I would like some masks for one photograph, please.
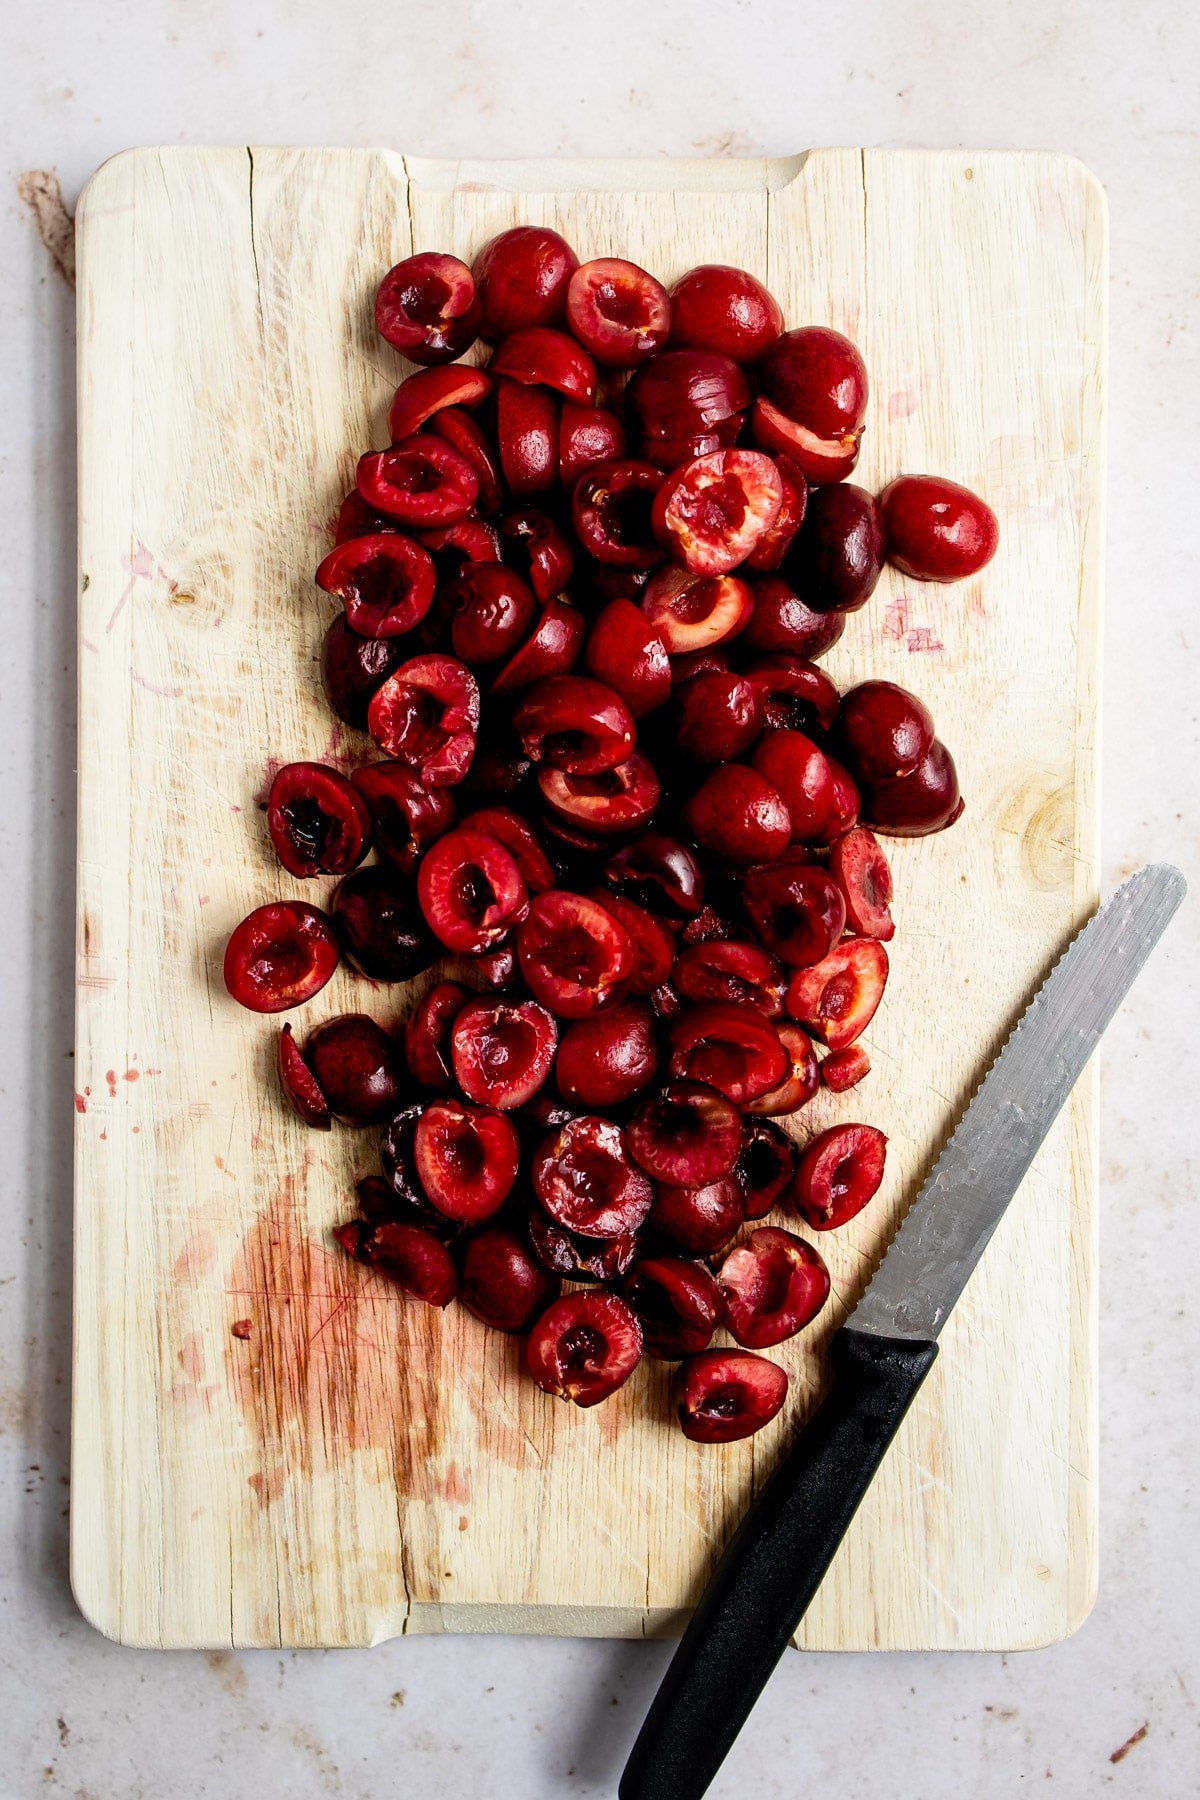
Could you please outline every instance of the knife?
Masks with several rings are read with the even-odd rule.
[[[1171,865],[1152,865],[1135,875],[1091,918],[1049,973],[988,1071],[912,1205],[870,1283],[832,1344],[833,1386],[739,1525],[702,1596],[642,1726],[619,1786],[620,1800],[697,1800],[705,1793],[809,1605],[896,1432],[935,1360],[939,1333],[1089,1057],[1187,891],[1183,875]]]

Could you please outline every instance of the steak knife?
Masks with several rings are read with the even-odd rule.
[[[1096,1045],[1187,891],[1183,875],[1171,865],[1152,865],[1135,875],[1091,918],[1049,973],[988,1071],[913,1203],[853,1313],[832,1342],[833,1387],[740,1523],[694,1613],[643,1724],[619,1786],[620,1800],[697,1800],[705,1793],[803,1616],[906,1413],[935,1361],[939,1332]]]

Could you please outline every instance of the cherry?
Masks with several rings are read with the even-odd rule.
[[[780,861],[750,869],[743,886],[743,902],[761,941],[790,967],[804,967],[824,959],[840,936],[845,924],[845,902],[835,882],[822,868],[803,859],[802,853],[791,853]]]
[[[671,973],[674,986],[684,998],[694,1001],[718,1001],[748,1004],[769,1020],[783,1014],[784,977],[779,961],[760,945],[749,941],[716,939],[686,947],[676,959]]]
[[[344,722],[361,731],[366,731],[369,702],[377,688],[404,660],[406,652],[395,639],[364,637],[352,630],[344,613],[339,613],[330,624],[323,640],[320,669],[323,688],[333,710]]]
[[[640,437],[643,456],[663,469],[673,469],[697,456],[731,447],[737,440],[751,400],[750,384],[743,370],[727,356],[703,350],[672,349],[655,356],[633,375],[625,392],[627,413]]]
[[[388,428],[392,443],[398,443],[411,437],[445,409],[476,408],[492,395],[494,385],[491,376],[483,369],[461,365],[453,368],[433,368],[420,370],[406,377],[397,388],[389,409]]]
[[[884,1174],[887,1138],[877,1128],[859,1124],[846,1124],[833,1127],[814,1138],[803,1153],[789,1197],[791,1204],[813,1230],[826,1230],[842,1226],[863,1209],[878,1190]]]
[[[675,956],[675,942],[670,930],[662,920],[623,894],[601,890],[592,893],[591,898],[598,900],[627,931],[634,951],[634,966],[625,979],[629,994],[637,996],[651,995],[668,979]]]
[[[595,464],[578,477],[571,491],[571,510],[574,532],[587,551],[600,563],[627,570],[650,570],[664,561],[665,553],[655,539],[652,520],[653,501],[664,478],[661,471],[649,462],[625,459]]]
[[[573,403],[590,406],[595,403],[597,378],[595,364],[584,348],[564,332],[542,327],[519,330],[506,337],[494,352],[488,369],[493,377],[504,377],[523,386],[547,388]]]
[[[718,856],[736,863],[762,863],[783,854],[793,831],[788,808],[777,789],[758,771],[733,762],[716,767],[684,807],[684,819],[698,842]]]
[[[523,693],[512,718],[528,756],[574,775],[597,775],[626,761],[634,748],[635,726],[627,705],[615,691],[603,683],[586,677],[567,675],[548,678]]]
[[[338,944],[329,918],[317,909],[302,902],[271,902],[252,911],[231,933],[224,956],[223,972],[226,988],[233,998],[252,1011],[266,1013],[287,1010],[312,998],[331,979],[339,960]]]
[[[332,1235],[350,1255],[399,1285],[415,1297],[443,1308],[453,1299],[457,1289],[457,1273],[450,1252],[434,1233],[415,1224],[387,1218],[367,1228],[357,1221],[335,1228]]]
[[[417,889],[421,910],[432,932],[446,948],[459,953],[476,954],[498,947],[512,927],[524,918],[528,904],[528,892],[513,854],[497,839],[481,831],[459,827],[441,837],[425,854],[418,869]]]
[[[795,657],[812,659],[824,654],[840,640],[845,628],[845,615],[841,613],[818,613],[798,596],[787,581],[777,576],[762,576],[751,583],[753,612],[745,631],[744,643],[756,651],[792,653]]]
[[[714,1087],[740,1108],[777,1088],[787,1072],[788,1060],[776,1028],[756,1007],[745,1001],[711,1001],[687,1007],[671,1024],[669,1073],[673,1078]]]
[[[516,977],[517,965],[515,952],[511,944],[505,944],[493,950],[481,953],[476,957],[474,966],[484,987],[491,990],[502,991],[510,988]]]
[[[681,277],[670,291],[671,317],[670,341],[673,346],[715,352],[742,364],[756,363],[783,332],[783,313],[778,303],[762,283],[746,271],[729,265],[707,264],[694,268]]]
[[[500,522],[506,560],[528,580],[537,598],[544,603],[561,594],[571,578],[575,562],[574,551],[570,540],[551,515],[537,508],[526,507],[507,512]]]
[[[776,1026],[778,1038],[785,1055],[785,1075],[780,1084],[747,1104],[745,1110],[750,1114],[773,1117],[796,1113],[814,1097],[820,1085],[818,1064],[810,1042],[803,1031],[786,1023]]]
[[[517,934],[518,957],[524,980],[538,1000],[559,1018],[575,1019],[586,1017],[618,999],[635,959],[630,936],[605,905],[577,893],[556,889],[535,897]]]
[[[534,618],[536,604],[532,589],[516,573],[497,562],[469,562],[444,591],[446,602],[452,613],[451,640],[456,656],[469,665],[489,664],[512,654],[526,637]]]
[[[430,421],[430,430],[447,441],[472,467],[480,484],[476,504],[479,511],[486,514],[498,513],[505,497],[498,455],[478,421],[458,406],[449,406],[437,412]],[[499,561],[499,547],[494,527],[479,520],[462,520],[457,527],[460,531],[470,525],[476,533],[484,532],[495,549],[494,555],[476,559]],[[444,529],[449,533],[456,528],[452,526]]]
[[[560,1040],[555,1070],[559,1091],[567,1102],[586,1109],[605,1108],[622,1105],[651,1084],[657,1075],[659,1061],[653,1015],[648,1006],[631,1002],[571,1023]]]
[[[753,610],[753,594],[747,582],[733,575],[713,576],[696,575],[672,565],[657,572],[646,586],[641,608],[671,656],[709,649],[738,635],[748,624]]]
[[[496,694],[515,692],[555,675],[568,673],[575,665],[587,634],[587,625],[584,615],[564,598],[554,598],[544,605],[529,636],[502,667],[491,683],[491,693]]]
[[[554,870],[532,826],[511,808],[495,805],[477,810],[462,820],[464,828],[478,830],[495,839],[509,851],[530,894],[539,893],[555,885]]]
[[[742,563],[778,519],[784,495],[783,481],[772,458],[755,451],[731,449],[698,456],[666,479],[655,496],[652,518],[655,533],[676,561],[695,574],[725,575]]]
[[[625,429],[616,414],[602,407],[579,405],[568,401],[562,406],[558,452],[559,472],[564,485],[569,486],[587,469],[599,463],[623,458],[626,450]]]
[[[426,1106],[416,1124],[412,1150],[416,1171],[428,1200],[447,1218],[462,1223],[480,1222],[500,1209],[515,1183],[519,1162],[519,1142],[516,1129],[505,1114],[469,1104],[438,1100]]]
[[[914,579],[948,583],[978,573],[994,556],[999,540],[999,524],[991,507],[968,489],[939,476],[909,475],[896,478],[878,497],[884,523],[888,560]]]
[[[675,1080],[639,1105],[628,1126],[626,1135],[629,1151],[639,1166],[657,1181],[684,1187],[704,1187],[730,1172],[736,1160],[741,1140],[741,1126],[736,1107],[721,1093],[695,1082]]]
[[[634,263],[615,258],[603,258],[581,264],[572,275],[568,286],[567,321],[573,333],[601,365],[628,370],[642,363],[665,345],[671,328],[671,305],[666,289],[651,275]]]
[[[779,1227],[761,1227],[726,1255],[720,1267],[719,1284],[729,1330],[739,1344],[750,1349],[766,1349],[793,1336],[816,1317],[829,1297],[831,1283],[828,1270],[819,1253],[802,1239]]]
[[[728,1443],[751,1436],[778,1415],[788,1392],[788,1374],[783,1368],[749,1351],[705,1350],[686,1359],[677,1370],[672,1387],[672,1398],[684,1436],[698,1443]]]
[[[321,873],[343,875],[363,860],[371,842],[371,818],[365,801],[343,775],[318,763],[302,762],[284,765],[274,776],[268,798],[268,828],[277,857],[284,868],[295,877],[306,878]]]
[[[425,366],[451,361],[469,348],[478,334],[482,312],[471,270],[455,257],[436,253],[421,253],[408,257],[388,271],[380,284],[375,305],[376,326],[385,340],[410,360]]]
[[[530,1238],[539,1261],[548,1269],[572,1281],[589,1282],[612,1282],[626,1272],[637,1254],[639,1240],[636,1232],[605,1239],[589,1238],[571,1232],[554,1221],[535,1201],[531,1206],[527,1222]]]
[[[662,1255],[643,1258],[634,1263],[624,1281],[621,1291],[642,1326],[645,1354],[661,1360],[676,1360],[706,1348],[723,1317],[723,1300],[715,1279],[704,1264],[675,1256]]]
[[[501,560],[499,533],[495,526],[472,513],[448,525],[430,529],[414,529],[414,535],[418,543],[435,556],[435,569],[439,568],[438,557],[449,567],[457,569],[470,562],[497,563]],[[439,603],[424,625],[423,637],[440,627],[445,608],[440,594],[435,597]]]
[[[480,998],[467,1003],[455,1017],[451,1035],[451,1056],[458,1085],[468,1099],[503,1110],[523,1105],[542,1087],[550,1072],[558,1042],[558,1029],[553,1017],[534,1001],[507,1002]]]
[[[492,341],[520,329],[555,324],[565,316],[568,283],[579,261],[564,239],[548,227],[527,225],[510,228],[489,241],[476,256],[472,269],[482,309],[481,335]]]
[[[456,808],[451,792],[444,788],[426,788],[405,765],[387,760],[363,765],[353,771],[350,779],[367,809],[376,849],[384,859],[406,874],[413,871],[423,850],[454,823]]]
[[[386,1182],[392,1196],[391,1204],[386,1210],[388,1216],[397,1216],[433,1231],[445,1241],[451,1241],[458,1231],[458,1223],[445,1217],[431,1202],[422,1189],[415,1162],[415,1133],[427,1103],[423,1100],[398,1111],[380,1134],[380,1157]]]
[[[445,1095],[454,1092],[454,1079],[450,1056],[451,1032],[455,1020],[470,998],[469,990],[456,981],[441,981],[432,986],[417,1004],[405,1027],[405,1054],[409,1071],[415,1081],[432,1092]]]
[[[714,906],[706,904],[696,915],[681,926],[678,940],[686,946],[733,940],[738,934],[739,926]]]
[[[881,1001],[888,974],[888,955],[882,943],[870,938],[848,938],[837,944],[822,962],[796,972],[787,991],[787,1011],[814,1037],[836,1051],[848,1047],[865,1030]]]
[[[762,702],[764,723],[768,730],[797,730],[816,737],[828,732],[834,723],[839,707],[838,690],[828,676],[812,662],[795,655],[781,653],[755,661],[746,672],[759,691]]]
[[[700,912],[704,897],[703,875],[692,851],[680,840],[661,833],[646,833],[615,854],[605,866],[605,878],[613,887],[653,909],[660,909],[672,917],[691,917]]]
[[[651,1231],[694,1255],[709,1255],[725,1247],[743,1223],[746,1215],[741,1190],[731,1173],[697,1187],[657,1182],[648,1222]]]
[[[834,810],[834,785],[832,769],[825,753],[814,741],[799,730],[781,729],[768,732],[758,744],[753,757],[753,767],[780,797],[789,819],[792,839],[798,842],[821,843],[828,841]]]
[[[631,831],[649,822],[660,800],[660,784],[649,759],[637,750],[624,763],[596,775],[574,775],[555,768],[542,768],[537,777],[540,793],[558,819],[583,831],[600,836]]]
[[[862,815],[864,822],[885,835],[900,836],[922,836],[941,830],[955,823],[965,808],[960,794],[956,769],[950,751],[936,738],[916,769],[906,775],[865,786],[862,795]]]
[[[473,757],[480,718],[479,688],[469,669],[455,659],[444,655],[428,655],[412,659],[393,672],[375,693],[368,709],[368,728],[373,739],[387,754],[415,770],[427,787],[453,786],[462,780]]]
[[[500,461],[504,477],[513,494],[519,496],[541,495],[554,484],[558,473],[558,438],[560,427],[560,404],[558,398],[548,390],[500,380],[497,393],[497,435]]]
[[[626,597],[612,600],[594,619],[588,636],[585,660],[589,672],[616,692],[624,700],[635,720],[664,704],[670,693],[672,676],[670,660],[665,645],[640,608]]]
[[[839,1093],[847,1091],[861,1081],[870,1071],[870,1060],[865,1050],[858,1044],[827,1056],[822,1062],[820,1072],[822,1081],[831,1091]]]
[[[830,819],[826,826],[825,841],[831,844],[858,825],[861,808],[861,791],[848,769],[831,754],[827,758],[833,781],[833,805]]]
[[[368,504],[405,526],[444,526],[464,517],[475,503],[479,489],[478,476],[470,463],[448,443],[435,435],[417,434],[378,452],[369,452],[359,459],[356,475],[358,490]]]
[[[829,328],[808,327],[783,333],[766,353],[760,368],[761,392],[754,414],[754,437],[768,449],[786,453],[794,459],[810,482],[839,483],[852,471],[857,459],[868,393],[867,371],[858,350],[847,338]]]
[[[317,585],[343,601],[349,626],[364,638],[386,638],[404,635],[422,621],[432,605],[435,588],[434,562],[428,551],[406,536],[393,532],[354,537],[334,549],[319,565],[315,578]]]
[[[410,880],[383,864],[371,864],[347,876],[335,890],[331,908],[337,935],[347,960],[369,979],[388,982],[408,981],[433,963],[438,950],[426,927]]]
[[[396,1112],[403,1093],[403,1066],[394,1040],[373,1020],[365,1014],[345,1014],[328,1021],[312,1031],[305,1048],[305,1058],[332,1114],[349,1124],[359,1126],[381,1123]]]
[[[734,1176],[741,1193],[745,1214],[748,1219],[758,1219],[769,1213],[780,1200],[794,1179],[798,1158],[795,1141],[769,1117],[750,1117],[745,1122],[742,1143],[734,1170]]]
[[[291,1026],[289,1022],[282,1027],[277,1050],[280,1081],[286,1100],[303,1122],[312,1128],[328,1131],[332,1125],[332,1115],[327,1098],[295,1040]]]
[[[815,490],[810,498],[804,524],[792,545],[781,571],[814,610],[821,612],[856,611],[866,604],[878,581],[884,562],[882,523],[878,505],[868,492],[848,482]]]
[[[609,1292],[573,1292],[552,1303],[532,1327],[526,1345],[526,1368],[537,1385],[547,1392],[584,1408],[606,1399],[626,1381],[642,1356],[642,1334],[637,1319],[623,1300]]]
[[[933,719],[927,707],[917,697],[893,682],[868,680],[844,693],[837,721],[838,738],[849,765],[860,780],[872,783],[911,773],[930,750],[935,736]]]
[[[763,729],[763,708],[760,692],[751,679],[728,671],[711,671],[692,676],[679,690],[677,712],[677,742],[679,747],[701,763],[730,762],[749,750]]]
[[[462,787],[462,798],[473,803],[507,804],[514,801],[527,789],[534,772],[533,762],[526,755],[510,724],[500,721],[494,715],[488,720],[489,734],[473,753]]]
[[[560,1283],[536,1256],[526,1233],[496,1222],[468,1235],[463,1241],[459,1258],[460,1274],[459,1296],[466,1307],[487,1325],[510,1334],[524,1333],[560,1292]]]
[[[619,1237],[638,1230],[650,1209],[653,1190],[645,1175],[630,1163],[621,1129],[611,1121],[595,1115],[572,1119],[542,1145],[534,1157],[531,1172],[534,1192],[547,1214],[569,1231],[587,1237]]]
[[[368,535],[395,534],[399,529],[395,522],[368,506],[355,488],[348,492],[341,503],[335,523],[334,536],[334,545],[339,546],[352,539]]]
[[[802,525],[807,511],[808,485],[800,468],[787,455],[778,455],[773,460],[782,488],[782,499],[775,521],[761,536],[751,549],[746,559],[746,568],[757,572],[771,572],[779,568]]]

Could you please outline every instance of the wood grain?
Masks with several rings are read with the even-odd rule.
[[[1029,986],[1095,901],[1105,235],[1103,196],[1080,165],[1052,156],[822,152],[779,162],[481,165],[410,162],[391,152],[240,150],[131,152],[101,169],[80,204],[80,746],[73,1581],[83,1611],[111,1637],[141,1645],[345,1645],[410,1631],[507,1630],[625,1635],[676,1631],[726,1535],[820,1387],[821,1350]],[[901,470],[941,470],[983,491],[1002,516],[1002,553],[979,580],[942,590],[888,575],[828,662],[836,680],[889,675],[924,694],[957,755],[969,810],[953,834],[893,849],[899,925],[888,1000],[870,1035],[875,1072],[859,1093],[816,1101],[804,1124],[865,1113],[892,1138],[886,1189],[862,1218],[826,1242],[838,1298],[822,1328],[781,1352],[795,1375],[786,1418],[748,1445],[691,1447],[664,1420],[667,1371],[648,1365],[604,1408],[576,1415],[517,1378],[515,1348],[465,1315],[411,1305],[335,1253],[328,1234],[370,1149],[350,1132],[317,1138],[281,1109],[272,1075],[273,1029],[228,1001],[219,970],[226,933],[249,906],[285,892],[256,805],[272,758],[358,759],[367,745],[332,726],[314,671],[329,605],[310,580],[359,448],[382,440],[385,404],[404,367],[368,329],[377,276],[414,245],[470,253],[497,228],[529,218],[558,224],[585,254],[624,253],[670,279],[696,260],[735,260],[768,278],[792,320],[830,322],[861,342],[875,387],[860,477],[874,487]],[[1087,1614],[1095,1582],[1095,1087],[1087,1080],[1051,1136],[944,1337],[941,1359],[803,1626],[804,1647],[1018,1647],[1061,1638]],[[410,998],[339,975],[304,1021],[363,1006],[394,1020]]]

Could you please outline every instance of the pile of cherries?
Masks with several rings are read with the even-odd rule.
[[[851,483],[864,422],[868,376],[853,344],[821,326],[785,331],[779,305],[751,274],[721,265],[692,269],[669,291],[639,266],[610,257],[582,264],[554,231],[529,225],[501,233],[468,266],[450,255],[416,254],[387,273],[376,300],[380,333],[420,368],[400,383],[389,411],[390,446],[362,456],[316,582],[343,603],[324,640],[322,678],[333,710],[385,753],[350,774],[307,761],[282,767],[270,787],[267,824],[281,864],[295,877],[340,876],[327,912],[296,900],[258,907],[231,935],[224,964],[228,991],[254,1011],[277,1012],[312,998],[343,958],[372,982],[407,982],[439,963],[438,978],[399,1030],[354,1013],[278,1042],[282,1089],[309,1126],[382,1124],[382,1173],[358,1182],[359,1216],[334,1233],[347,1252],[435,1306],[459,1297],[486,1324],[526,1336],[525,1366],[541,1388],[589,1407],[619,1388],[644,1354],[680,1362],[673,1397],[686,1436],[719,1443],[750,1435],[783,1405],[787,1371],[758,1353],[801,1330],[825,1304],[831,1280],[815,1247],[764,1217],[778,1207],[819,1232],[843,1225],[878,1191],[886,1138],[869,1124],[841,1123],[800,1147],[776,1120],[799,1111],[820,1087],[850,1089],[870,1068],[858,1039],[877,1009],[888,973],[890,871],[874,832],[911,836],[943,829],[962,812],[954,764],[921,700],[889,682],[865,682],[842,696],[816,662],[869,598],[887,558],[916,579],[944,581],[975,573],[995,552],[996,518],[977,496],[937,477],[900,476],[878,498]],[[494,347],[485,367],[457,362],[479,337]],[[710,1348],[722,1328],[739,1348]]]

